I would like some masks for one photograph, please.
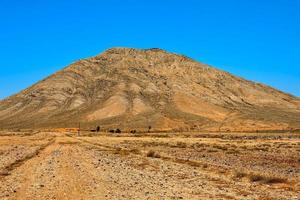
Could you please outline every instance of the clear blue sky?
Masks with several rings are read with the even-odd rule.
[[[169,0],[49,0],[1,0],[0,7],[0,99],[20,91],[76,60],[95,55],[110,47],[129,47],[144,48],[157,47],[183,54],[250,80],[267,84],[300,97],[300,0]]]

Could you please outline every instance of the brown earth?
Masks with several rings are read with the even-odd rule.
[[[145,130],[151,125],[153,130],[178,131],[227,131],[288,130],[300,128],[300,100],[296,97],[289,95],[267,86],[249,81],[243,79],[180,55],[174,54],[158,49],[151,49],[143,50],[124,48],[112,48],[95,57],[78,61],[27,89],[0,102],[0,128],[4,129],[29,128],[77,128],[80,121],[82,128],[93,128],[98,125],[106,129],[117,128],[128,130],[132,129]]]
[[[299,133],[287,133],[279,135],[275,133],[250,133],[244,134],[238,133],[198,134],[194,133],[144,134],[121,134],[117,135],[82,133],[79,137],[76,133],[40,132],[0,132],[0,199],[133,199],[289,199],[300,199],[300,140]]]

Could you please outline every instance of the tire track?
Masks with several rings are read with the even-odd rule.
[[[50,141],[45,144],[39,146],[39,148],[28,154],[21,158],[16,160],[12,163],[3,168],[1,172],[0,170],[0,178],[4,176],[6,176],[10,175],[11,171],[19,167],[29,160],[34,158],[40,154],[44,149],[51,145],[55,142],[55,137],[50,140]]]

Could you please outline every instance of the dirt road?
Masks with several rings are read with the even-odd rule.
[[[160,139],[147,138],[109,137],[77,137],[59,133],[49,133],[41,135],[2,137],[1,143],[0,160],[2,164],[0,179],[0,199],[122,199],[300,199],[299,185],[293,181],[275,184],[265,184],[258,182],[250,182],[246,180],[237,180],[232,177],[231,170],[223,166],[210,163],[205,164],[192,160],[184,161],[163,150],[184,151],[185,147],[173,147],[161,146],[160,155],[150,155],[148,144],[152,144],[151,149],[158,148],[152,142]],[[13,143],[14,147],[9,147]],[[20,155],[16,160],[16,155]]]

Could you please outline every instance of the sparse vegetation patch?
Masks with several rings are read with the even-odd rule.
[[[159,158],[161,157],[159,153],[158,153],[153,150],[149,150],[146,155],[148,156],[146,157]]]

